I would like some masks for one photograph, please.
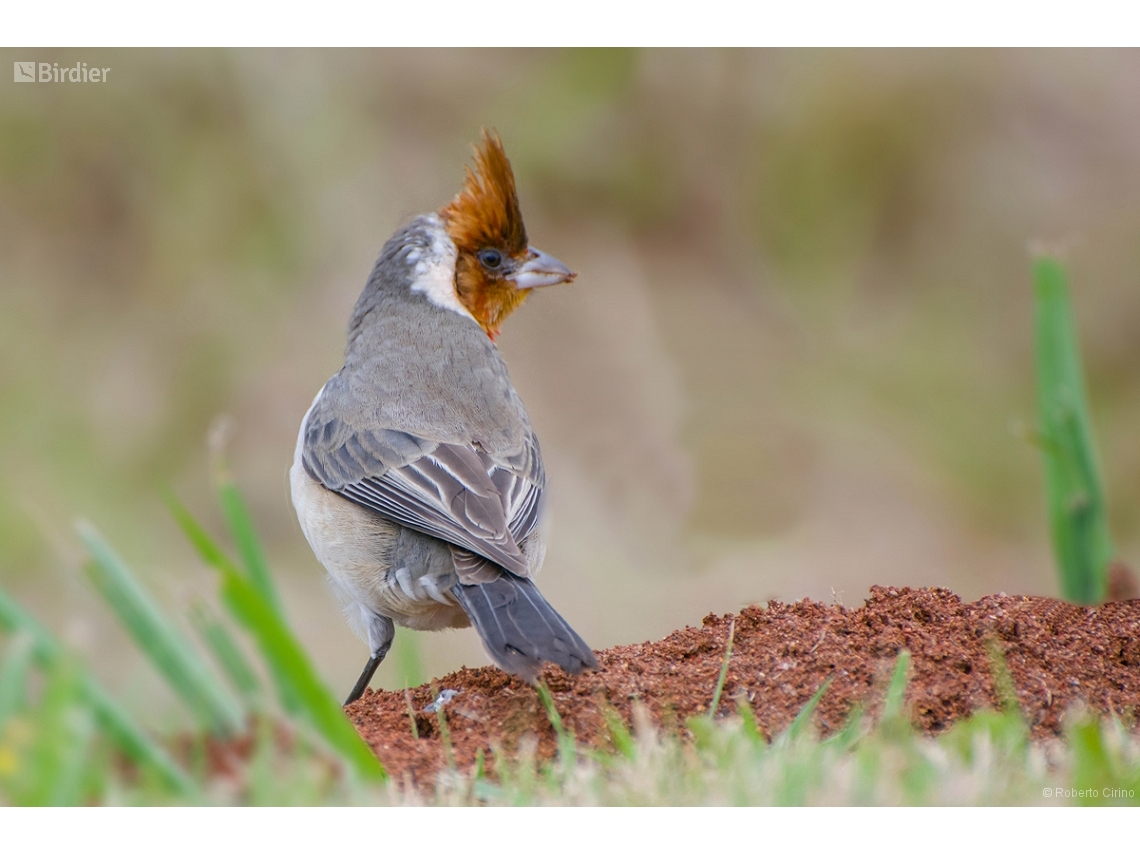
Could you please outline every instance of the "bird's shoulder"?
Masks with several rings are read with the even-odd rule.
[[[476,436],[442,437],[408,429],[406,425],[369,419],[335,404],[338,384],[331,381],[311,408],[302,427],[300,456],[305,472],[322,486],[388,520],[432,536],[487,559],[517,575],[526,575],[530,569],[518,545],[539,524],[545,476],[537,440],[529,428],[518,443],[489,446]]]
[[[324,386],[304,420],[302,457],[307,470],[326,486],[335,489],[349,483],[409,465],[425,457],[477,459],[487,473],[502,469],[541,487],[545,479],[540,446],[520,401],[511,387],[508,394],[480,394],[480,388],[454,389],[452,395],[425,395],[421,390],[364,389],[342,370]]]

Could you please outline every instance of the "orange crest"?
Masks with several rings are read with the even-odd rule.
[[[496,133],[483,128],[482,144],[475,147],[475,171],[467,167],[463,190],[440,212],[450,236],[460,250],[476,251],[484,247],[502,247],[511,255],[523,252],[527,246],[527,238],[517,198],[513,173],[501,141]]]

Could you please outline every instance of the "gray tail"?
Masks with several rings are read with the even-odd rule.
[[[452,590],[477,630],[488,653],[501,669],[533,682],[537,677],[545,660],[555,663],[568,672],[577,673],[586,668],[599,668],[591,649],[545,599],[530,580],[503,573],[494,581],[473,585],[457,584]]]

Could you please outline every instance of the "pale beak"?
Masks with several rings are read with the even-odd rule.
[[[534,248],[529,248],[527,260],[516,270],[504,277],[514,282],[518,290],[523,290],[560,284],[572,281],[577,275],[556,258]]]

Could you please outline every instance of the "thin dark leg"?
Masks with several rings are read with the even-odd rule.
[[[365,689],[371,681],[377,668],[384,657],[371,656],[364,668],[358,680],[344,704],[346,706],[352,703],[361,697]]]
[[[370,682],[377,668],[386,656],[392,644],[395,633],[395,627],[393,622],[390,618],[374,613],[369,613],[367,627],[368,639],[371,651],[371,657],[365,666],[357,682],[344,705],[346,706],[359,699]]]

